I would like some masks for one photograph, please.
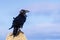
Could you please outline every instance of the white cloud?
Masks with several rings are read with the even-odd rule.
[[[44,12],[42,11],[54,10],[52,11],[59,9],[60,9],[60,4],[58,3],[52,3],[48,2],[50,3],[46,2],[43,2],[39,3],[34,3],[29,6],[26,7],[26,9],[28,9],[34,12],[40,11]]]
[[[31,34],[29,35],[40,34],[38,33],[42,34],[40,33],[45,34],[51,34],[49,33],[53,34],[60,33],[60,24],[56,23],[40,23],[42,24],[37,24],[31,27],[29,27],[26,29],[24,30],[26,30],[26,34],[28,35]]]
[[[54,3],[48,2],[50,3],[46,2],[39,2],[41,3],[37,2],[39,3],[33,3],[30,5],[29,5],[26,7],[24,8],[30,10],[31,14],[34,14],[36,16],[37,15],[41,16],[39,15],[42,14],[46,16],[48,15],[49,18],[54,18],[55,20],[58,19],[59,21],[60,15],[60,3]]]
[[[31,10],[31,12],[35,13],[34,14],[39,14],[37,15],[42,14],[45,15],[43,14],[48,14],[51,15],[47,18],[52,18],[54,22],[55,21],[57,21],[59,22],[60,21],[60,12],[59,14],[60,10],[60,3],[47,3],[49,2],[45,3],[47,2],[44,2],[40,3],[34,3],[26,7],[26,9]],[[45,23],[37,24],[31,27],[29,27],[25,30],[28,30],[26,31],[28,35],[29,34],[40,33],[56,33],[54,32],[59,33],[60,33],[59,29],[60,31],[60,23],[55,23],[51,22],[52,23],[47,22],[49,23]],[[38,18],[37,20],[39,20]],[[45,17],[45,16],[44,15],[44,17]],[[47,21],[47,20],[46,19],[46,21]],[[35,16],[36,16],[36,15],[35,15]],[[59,20],[59,21],[58,21],[58,20]]]

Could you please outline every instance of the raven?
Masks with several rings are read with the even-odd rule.
[[[26,13],[30,11],[22,9],[19,14],[16,18],[12,18],[15,20],[13,20],[12,27],[8,29],[10,30],[11,29],[13,28],[13,35],[14,37],[17,36],[19,31],[21,31],[20,28],[23,28],[23,24],[25,23],[26,19]]]

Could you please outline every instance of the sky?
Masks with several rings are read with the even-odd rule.
[[[30,11],[31,12],[27,13],[27,19],[24,25],[22,30],[25,34],[28,40],[60,40],[60,0],[0,0],[0,40],[5,40],[6,37],[8,33],[12,32],[13,29],[9,30],[8,30],[11,26],[12,25],[13,17],[15,17],[20,13],[18,12],[22,9],[26,9]]]

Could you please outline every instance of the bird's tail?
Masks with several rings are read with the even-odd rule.
[[[17,30],[19,29],[14,29],[13,32],[13,37],[16,37],[17,36],[19,31]]]

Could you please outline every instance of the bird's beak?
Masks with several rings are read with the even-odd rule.
[[[29,10],[25,10],[27,14],[29,12],[31,12]]]

